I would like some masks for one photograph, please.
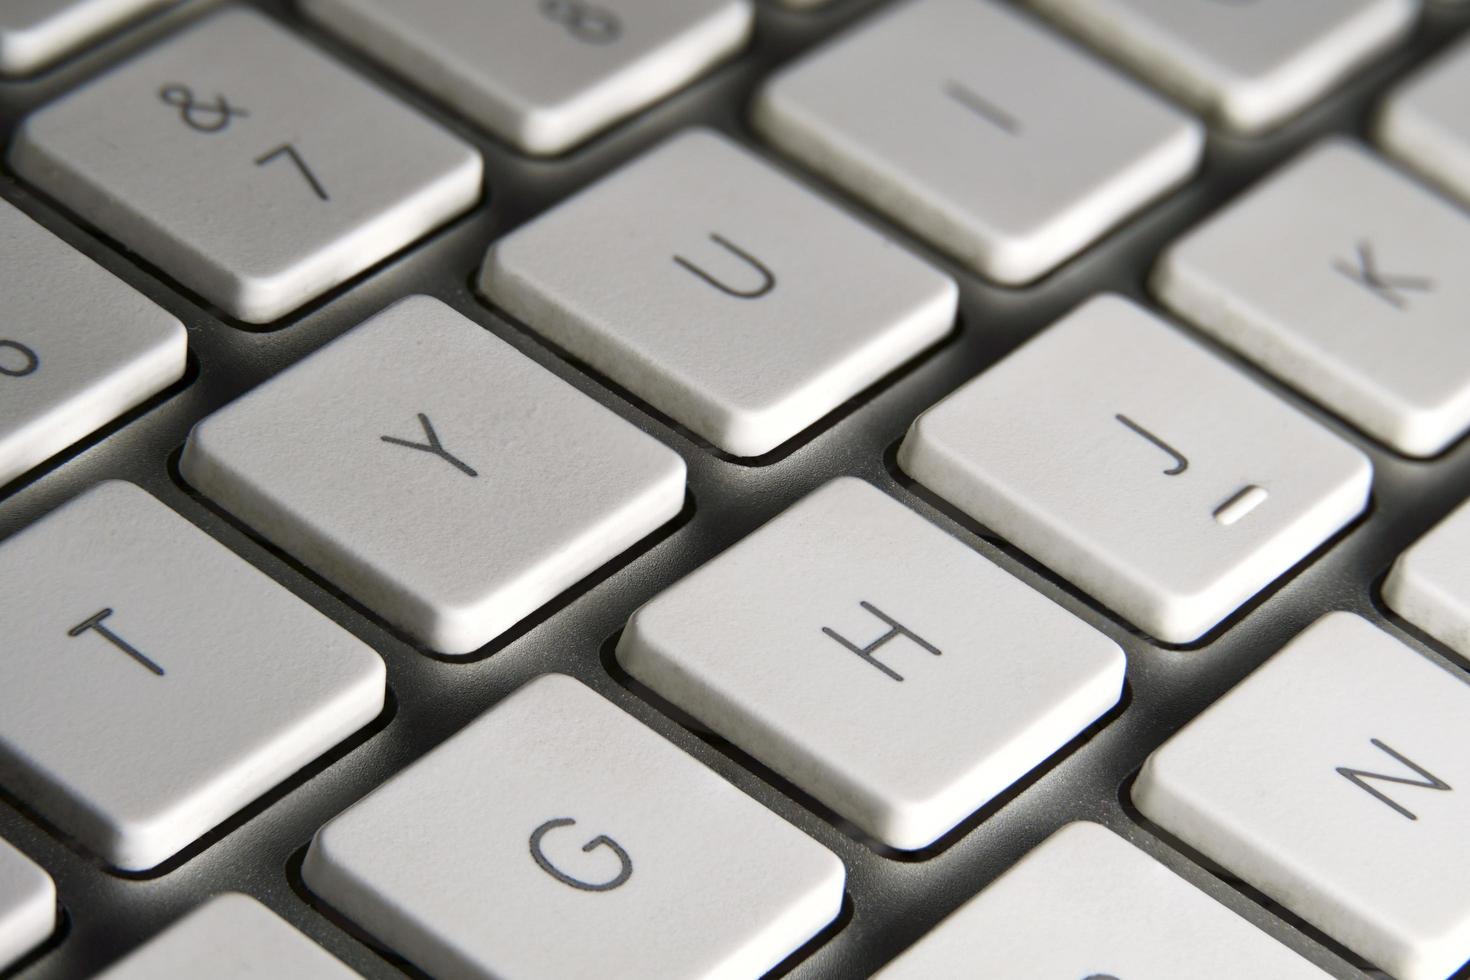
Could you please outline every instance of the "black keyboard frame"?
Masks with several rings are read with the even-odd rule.
[[[848,868],[847,900],[840,920],[775,972],[793,978],[863,977],[898,954],[1060,826],[1079,818],[1103,822],[1338,978],[1365,975],[1354,956],[1151,827],[1127,801],[1130,782],[1149,752],[1319,616],[1336,608],[1359,612],[1463,674],[1467,665],[1386,610],[1378,590],[1394,557],[1470,493],[1470,440],[1427,462],[1398,457],[1252,367],[1247,372],[1369,453],[1377,470],[1370,512],[1199,643],[1182,649],[1154,642],[1025,555],[913,484],[894,463],[897,444],[915,416],[1097,291],[1115,290],[1149,302],[1146,275],[1160,250],[1303,147],[1329,132],[1365,135],[1380,97],[1424,59],[1470,30],[1470,4],[1433,5],[1414,37],[1280,131],[1251,141],[1213,132],[1206,167],[1195,180],[1032,288],[993,287],[779,156],[751,133],[745,111],[765,75],[886,2],[839,0],[815,12],[797,12],[760,0],[756,40],[747,52],[679,94],[564,157],[536,161],[520,155],[307,21],[285,0],[254,3],[483,150],[489,195],[476,210],[302,310],[263,329],[236,323],[0,167],[0,194],[183,320],[190,334],[190,369],[181,384],[0,491],[0,539],[105,478],[134,481],[381,653],[389,667],[390,706],[375,725],[298,774],[162,868],[141,876],[112,872],[0,789],[0,834],[37,860],[57,881],[65,923],[49,944],[0,976],[7,980],[53,980],[89,976],[222,890],[251,894],[368,978],[421,976],[314,900],[299,879],[300,859],[315,829],[536,675],[554,670],[575,675],[837,853]],[[809,797],[630,680],[611,654],[618,632],[633,609],[822,483],[845,473],[876,484],[1122,644],[1130,661],[1124,702],[1042,768],[923,853],[902,854],[874,845]],[[192,424],[404,295],[435,295],[681,454],[689,465],[689,500],[681,518],[466,661],[432,656],[192,490],[178,475],[177,457]],[[484,304],[472,282],[488,244],[683,126],[705,124],[727,132],[955,275],[962,287],[960,324],[952,337],[774,452],[755,461],[729,458]],[[6,142],[24,115],[219,4],[189,0],[30,80],[0,83],[0,131]],[[1241,360],[1206,340],[1228,362]]]

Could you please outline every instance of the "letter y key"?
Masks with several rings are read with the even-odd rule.
[[[447,451],[440,440],[429,417],[423,413],[418,413],[417,417],[423,430],[427,443],[418,443],[392,436],[380,436],[381,441],[391,444],[421,451],[437,456],[471,478],[478,478],[478,472],[463,461]]]

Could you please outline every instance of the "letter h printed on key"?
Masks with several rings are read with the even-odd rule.
[[[866,646],[860,647],[829,627],[823,627],[822,632],[895,681],[904,682],[904,676],[878,659],[876,653],[885,645],[900,638],[906,638],[933,656],[942,656],[939,649],[868,601],[861,601],[859,605],[887,626],[888,631]]]

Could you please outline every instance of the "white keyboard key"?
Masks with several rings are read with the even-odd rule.
[[[995,281],[1013,286],[1035,280],[1081,250],[1132,213],[1186,180],[1199,164],[1203,149],[1203,128],[1138,85],[1079,51],[1027,16],[991,0],[914,0],[891,9],[775,76],[757,97],[752,116],[757,127],[782,150]]]
[[[1383,586],[1384,599],[1396,613],[1466,657],[1470,657],[1470,502],[1461,506],[1399,557]]]
[[[7,0],[0,8],[0,75],[23,75],[38,71],[86,43],[146,12],[166,6],[175,0]]]
[[[378,262],[477,202],[483,162],[473,148],[325,57],[260,14],[234,8],[214,15],[25,119],[10,149],[10,163],[19,174],[231,315],[253,324],[272,321]]]
[[[1073,823],[1059,830],[877,975],[874,980],[937,980],[964,977],[1003,977],[1007,980],[1227,980],[1329,980],[1324,973],[1110,831],[1093,823]]]
[[[8,843],[0,839],[0,973],[30,952],[52,935],[57,925],[57,899],[55,886],[49,875]]]
[[[535,154],[558,154],[681,88],[746,44],[755,18],[750,0],[465,0],[303,0],[306,11],[343,36],[521,150]]]
[[[310,889],[411,963],[437,977],[475,978],[669,977],[761,977],[835,919],[843,899],[845,872],[838,858],[580,683],[560,674],[535,679],[325,827],[311,845],[303,871]]]
[[[95,980],[250,980],[351,980],[360,976],[253,899],[239,893],[227,893],[214,898],[99,975]]]
[[[94,488],[0,544],[0,622],[5,623],[5,683],[0,686],[0,780],[43,816],[116,867],[136,872],[164,861],[382,713],[386,668],[374,652],[134,485],[111,481]]]
[[[954,282],[716,133],[699,130],[680,136],[491,247],[480,286],[493,302],[719,447],[738,456],[757,456],[778,446],[947,333],[954,323],[958,292]]]
[[[1306,154],[1171,248],[1155,270],[1155,288],[1162,300],[1184,317],[1396,450],[1412,456],[1433,456],[1470,428],[1470,332],[1464,328],[1464,311],[1470,307],[1470,277],[1463,276],[1462,257],[1470,253],[1470,217],[1353,143],[1331,141]]]
[[[1470,815],[1470,685],[1354,615],[1336,612],[1320,620],[1152,755],[1135,783],[1132,797],[1147,818],[1399,980],[1444,980],[1470,958],[1470,853],[1463,844]]]
[[[188,481],[366,605],[438,652],[463,655],[474,651],[677,515],[685,502],[685,465],[679,456],[437,300],[416,296],[398,303],[200,423],[191,434],[180,465]]]
[[[181,379],[187,365],[187,335],[179,321],[10,205],[0,200],[0,293],[5,308],[0,328],[0,485],[5,484]]]
[[[1363,512],[1373,473],[1364,455],[1149,313],[1119,297],[1094,299],[921,416],[902,444],[899,462],[911,476],[1162,641],[1180,644],[1196,640]]]
[[[1404,37],[1415,24],[1421,5],[1416,0],[1233,0],[1029,0],[1036,7],[1186,103],[1239,131],[1256,132],[1278,125],[1330,92],[1341,80]]]
[[[1119,646],[875,488],[846,477],[823,487],[637,611],[621,638],[617,654],[629,673],[884,843],[904,850],[929,845],[1046,759],[1118,703],[1126,662]]]
[[[1470,204],[1470,103],[1464,96],[1470,89],[1470,39],[1461,42],[1398,89],[1387,102],[1378,123],[1377,138],[1385,150]]]

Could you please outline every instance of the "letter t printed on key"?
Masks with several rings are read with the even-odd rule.
[[[164,676],[165,672],[163,668],[111,629],[104,625],[104,621],[114,614],[114,609],[104,608],[68,630],[68,637],[77,638],[89,631],[95,631],[112,645],[126,654],[139,664],[158,676]]]

